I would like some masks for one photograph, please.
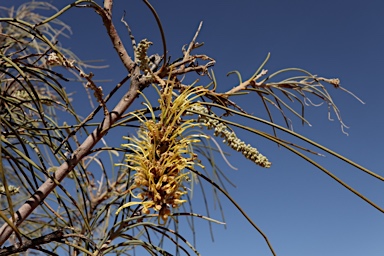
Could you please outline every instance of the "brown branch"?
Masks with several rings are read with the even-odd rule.
[[[108,16],[111,16],[113,3],[113,0],[105,0],[104,3],[104,7],[105,11],[110,15]]]
[[[259,73],[256,77],[252,77],[248,80],[244,82],[243,82],[237,86],[226,92],[225,94],[229,95],[237,92],[240,91],[245,90],[250,84],[252,87],[256,87],[260,85],[260,84],[255,81],[267,73],[267,70],[262,70],[260,74]]]
[[[113,0],[105,0],[104,3],[105,9],[104,9],[97,5],[92,5],[91,7],[95,9],[98,14],[102,17],[104,25],[115,49],[119,56],[123,64],[127,69],[130,74],[132,73],[136,65],[132,60],[128,54],[120,38],[112,21],[111,12],[110,8],[112,7]],[[104,10],[107,9],[109,10]]]
[[[97,5],[91,5],[102,18],[108,34],[116,51],[131,77],[131,86],[129,90],[122,98],[116,106],[104,119],[100,124],[75,151],[67,161],[61,165],[53,175],[53,176],[44,182],[37,191],[33,194],[31,198],[27,200],[13,216],[16,220],[14,225],[19,226],[55,188],[95,145],[108,131],[115,122],[119,120],[121,116],[133,102],[138,95],[139,90],[148,84],[148,79],[144,78],[140,78],[140,70],[130,57],[127,52],[111,20],[111,10],[105,10]],[[14,230],[6,223],[0,228],[0,245],[4,244]],[[106,1],[103,4],[108,7],[107,9],[112,6],[112,0]]]
[[[199,34],[202,27],[203,22],[200,22],[199,26],[192,40],[189,45],[187,50],[186,51],[182,51],[184,52],[184,56],[183,61],[185,61],[189,59],[190,58],[190,54],[193,49],[198,47],[201,44],[196,43],[196,40]]]
[[[104,8],[93,2],[83,7],[89,7],[94,9],[100,15],[115,50],[119,56],[121,61],[127,70],[131,81],[130,89],[121,99],[114,109],[105,116],[103,121],[98,126],[60,167],[58,167],[53,176],[46,180],[34,194],[19,209],[10,220],[18,226],[29,216],[60,183],[77,164],[86,156],[98,142],[122,116],[128,108],[138,96],[138,92],[147,86],[152,78],[144,77],[140,74],[140,68],[131,58],[128,54],[121,40],[111,19],[112,15],[111,9],[113,4],[113,0],[104,0]],[[196,55],[187,58],[191,66],[185,67],[188,62],[181,64],[179,69],[173,71],[166,69],[156,72],[155,77],[158,81],[167,76],[172,75],[179,75],[194,71],[199,72],[206,73],[208,67],[214,65],[215,61],[211,58],[205,55]],[[5,243],[14,230],[6,223],[0,229],[0,246]],[[192,50],[202,45],[194,42],[200,30],[201,24],[193,39],[189,48],[186,52],[188,56]],[[193,65],[196,59],[208,60],[208,63],[201,65]],[[14,217],[15,221],[12,220]]]
[[[58,230],[56,231],[51,233],[47,235],[43,236],[30,240],[25,241],[21,244],[19,244],[7,247],[0,249],[0,256],[12,255],[13,254],[25,251],[31,248],[35,248],[41,245],[49,243],[53,241],[59,241],[63,239],[64,234],[62,230]]]
[[[189,56],[188,59],[184,59],[179,62],[172,64],[171,67],[174,68],[180,66],[178,69],[172,69],[172,73],[171,71],[172,76],[176,75],[180,75],[194,71],[197,72],[207,73],[207,69],[215,64],[215,60],[212,58],[206,55],[196,55],[192,56]],[[193,65],[194,63],[197,59],[200,59],[206,61],[210,61],[205,64],[203,65]],[[192,64],[188,67],[184,67],[186,66],[184,65],[188,63]],[[156,74],[159,73],[158,71]]]
[[[93,119],[96,114],[101,108],[102,106],[100,105],[94,109],[86,118],[71,131],[70,131],[68,126],[68,136],[62,141],[61,142],[55,151],[54,154],[57,154],[62,146],[68,141],[70,137],[74,136],[77,132],[79,130],[89,121]],[[130,75],[128,75],[119,82],[111,91],[106,97],[104,100],[105,103],[107,103],[111,97],[115,94],[118,89],[127,82],[130,77]]]

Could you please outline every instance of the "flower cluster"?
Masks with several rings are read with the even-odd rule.
[[[19,193],[19,188],[15,186],[11,185],[8,186],[8,190],[10,194],[10,195],[14,195],[18,193]],[[6,192],[6,189],[4,185],[0,183],[0,194],[4,194],[5,196]]]
[[[150,61],[149,57],[147,55],[147,51],[150,45],[154,44],[146,39],[142,39],[144,40],[141,40],[136,49],[135,53],[135,57],[139,65],[141,71],[142,71],[146,74],[150,72],[150,66],[149,68]]]
[[[250,145],[245,143],[244,141],[240,140],[234,132],[229,130],[227,126],[222,122],[216,119],[210,117],[216,117],[213,113],[210,114],[206,108],[200,105],[194,105],[190,109],[205,115],[199,115],[199,120],[205,124],[209,129],[214,129],[214,135],[224,138],[223,142],[225,143],[235,150],[242,153],[246,158],[251,160],[257,164],[262,167],[268,168],[272,165],[265,156],[258,152],[258,150]]]
[[[130,143],[123,145],[133,152],[126,155],[127,166],[131,169],[135,171],[134,178],[134,182],[130,188],[130,191],[139,191],[132,196],[141,200],[141,202],[131,202],[124,205],[118,209],[117,213],[126,207],[137,204],[142,204],[142,213],[148,214],[151,209],[159,213],[159,223],[161,218],[165,223],[171,213],[171,208],[176,208],[187,201],[182,199],[182,196],[187,193],[184,181],[189,180],[190,173],[188,170],[194,167],[197,155],[192,152],[192,144],[200,142],[199,137],[204,136],[199,134],[190,134],[185,136],[185,130],[199,125],[190,120],[182,120],[181,116],[193,105],[192,99],[199,91],[198,87],[187,89],[178,95],[173,92],[172,86],[165,86],[162,93],[159,92],[160,98],[159,100],[161,112],[157,119],[152,112],[152,120],[146,120],[145,117],[139,117],[142,121],[142,125],[138,133],[138,137],[127,137]]]
[[[49,54],[47,60],[47,64],[53,67],[54,66],[62,66],[70,68],[74,68],[75,66],[74,67],[75,60],[67,60],[63,55],[61,58],[54,52],[53,52]]]

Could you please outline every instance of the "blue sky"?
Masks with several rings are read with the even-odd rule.
[[[299,67],[324,77],[340,78],[342,86],[359,96],[366,104],[361,104],[348,94],[329,88],[346,124],[352,128],[347,130],[349,136],[342,134],[338,121],[328,122],[326,107],[310,107],[305,111],[313,127],[302,127],[299,119],[293,119],[295,131],[301,133],[384,177],[383,163],[384,121],[382,114],[384,51],[384,30],[383,1],[320,1],[311,0],[303,1],[211,1],[198,0],[194,1],[152,1],[162,21],[170,54],[174,59],[180,56],[182,45],[189,43],[200,21],[205,22],[198,40],[206,43],[200,50],[218,61],[214,68],[220,91],[225,91],[236,85],[235,77],[226,77],[227,71],[238,70],[246,77],[251,76],[270,51],[271,57],[266,67],[270,72],[289,67]],[[232,195],[268,237],[278,255],[308,255],[315,256],[328,255],[371,256],[384,254],[384,215],[354,195],[315,167],[289,152],[262,138],[242,133],[243,138],[247,139],[273,162],[271,169],[263,169],[242,158],[229,149],[232,156],[228,160],[240,170],[234,171],[224,164],[220,165],[238,188],[227,187]],[[71,39],[62,41],[63,46],[69,47],[84,60],[103,59],[110,65],[108,69],[97,71],[95,79],[109,79],[114,80],[102,86],[113,85],[124,76],[125,70],[119,62],[100,19],[92,10],[76,9],[66,13],[60,18],[72,27]],[[215,243],[211,241],[209,230],[205,222],[198,221],[197,249],[204,255],[271,255],[262,237],[254,230],[231,204],[223,196],[222,201],[225,208],[227,228],[214,224]],[[125,9],[127,13],[126,17],[137,39],[147,38],[155,43],[151,52],[161,51],[160,35],[153,17],[142,1],[116,1],[113,12],[117,26],[128,48],[130,44],[123,25],[118,22]],[[379,205],[384,206],[382,183],[335,158],[329,155],[314,158],[335,174]],[[265,118],[265,111],[252,100],[241,103],[256,115]],[[53,1],[54,5],[60,8],[71,1]],[[115,138],[110,133],[106,139],[119,140],[121,136]],[[297,142],[294,138],[281,134],[282,137]],[[259,123],[246,123],[258,129]],[[278,124],[283,124],[282,120],[277,118]],[[26,1],[13,1],[17,4]],[[215,214],[219,217],[218,209]]]

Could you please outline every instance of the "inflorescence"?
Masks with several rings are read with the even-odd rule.
[[[171,208],[177,208],[185,202],[181,197],[187,193],[184,181],[189,180],[190,171],[196,163],[197,155],[192,152],[193,144],[200,142],[199,137],[205,137],[201,134],[192,134],[184,135],[186,130],[200,125],[192,120],[181,120],[181,116],[193,105],[192,98],[198,94],[199,88],[197,87],[184,90],[179,96],[173,92],[172,86],[166,86],[161,93],[159,91],[160,98],[159,100],[161,112],[157,119],[152,112],[152,120],[147,120],[142,116],[137,117],[142,121],[142,125],[138,132],[138,137],[126,137],[130,143],[123,145],[134,153],[126,154],[127,167],[135,171],[133,184],[129,189],[135,198],[141,199],[141,202],[131,202],[124,205],[118,209],[117,213],[123,209],[132,205],[142,204],[142,214],[149,214],[151,209],[159,213],[159,223],[161,218],[165,223],[171,213]],[[138,189],[139,193],[133,194],[133,189]],[[153,111],[148,101],[147,102],[150,110]]]
[[[20,192],[18,187],[11,185],[8,186],[8,192],[11,194],[9,195],[14,195]],[[0,183],[0,194],[6,195],[4,194],[6,194],[6,189],[4,185]]]
[[[150,45],[154,44],[146,39],[144,39],[140,41],[135,52],[135,57],[139,65],[141,71],[143,71],[145,75],[146,74],[150,73],[150,60],[148,56],[147,55],[147,51]]]
[[[215,120],[216,115],[208,112],[207,108],[196,104],[191,107],[191,109],[202,114],[199,117],[199,121],[205,124],[208,129],[214,129],[214,135],[224,138],[223,142],[235,150],[242,153],[246,158],[254,162],[258,165],[262,167],[268,168],[271,166],[271,162],[255,148],[238,138],[235,132],[229,130],[227,126],[222,122],[216,119]]]
[[[189,132],[187,136],[185,131],[191,128],[205,126],[209,129],[214,129],[214,135],[223,137],[225,143],[235,150],[240,152],[247,158],[259,165],[268,168],[271,164],[266,157],[259,153],[257,149],[239,139],[234,132],[229,129],[226,124],[217,119],[216,115],[209,112],[207,108],[195,99],[207,93],[206,89],[201,86],[192,86],[184,88],[180,94],[174,93],[172,85],[168,84],[162,88],[162,93],[158,89],[160,108],[160,113],[157,118],[150,103],[147,99],[145,104],[151,112],[152,118],[148,120],[145,116],[135,115],[141,121],[141,126],[138,132],[138,137],[123,137],[130,142],[123,146],[133,153],[126,154],[127,169],[134,171],[134,180],[129,189],[130,193],[142,202],[130,202],[117,209],[116,215],[123,209],[138,204],[142,205],[142,214],[149,214],[151,209],[158,213],[159,218],[165,223],[171,214],[171,208],[177,208],[185,202],[182,196],[188,193],[184,181],[190,180],[190,170],[194,170],[195,165],[203,167],[197,156],[193,151],[193,145],[200,142],[200,138],[209,138],[206,134]],[[194,114],[198,113],[198,120],[190,119],[182,119],[182,116]]]

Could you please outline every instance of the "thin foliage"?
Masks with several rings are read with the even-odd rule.
[[[319,77],[303,69],[289,68],[269,74],[265,67],[268,63],[269,55],[248,79],[244,80],[239,71],[228,72],[238,77],[239,83],[230,90],[222,92],[211,68],[216,62],[206,54],[195,54],[194,50],[203,46],[196,41],[203,24],[201,22],[190,43],[182,49],[183,55],[172,63],[167,55],[166,39],[159,15],[147,0],[143,1],[155,17],[161,36],[162,52],[147,56],[153,42],[144,39],[136,43],[133,31],[123,15],[121,21],[127,29],[134,53],[132,58],[123,44],[112,20],[112,0],[105,1],[103,6],[88,0],[78,0],[59,10],[47,2],[32,1],[17,8],[0,8],[4,18],[0,18],[0,98],[1,136],[0,215],[3,225],[0,229],[0,256],[31,250],[39,250],[50,255],[69,254],[97,255],[134,253],[139,247],[150,255],[173,255],[170,248],[178,255],[200,255],[195,243],[195,218],[208,221],[213,240],[212,224],[225,225],[224,218],[225,211],[220,202],[221,195],[226,197],[265,240],[272,254],[276,255],[270,240],[226,190],[226,185],[234,185],[216,162],[220,156],[230,169],[235,169],[227,153],[233,150],[240,152],[246,161],[251,161],[260,168],[269,168],[273,161],[263,154],[262,145],[252,145],[237,131],[258,135],[286,148],[315,166],[378,210],[384,212],[380,207],[320,165],[313,158],[321,154],[305,147],[309,144],[326,154],[330,154],[383,182],[384,178],[323,146],[289,129],[296,119],[305,124],[310,124],[304,112],[308,105],[315,106],[326,104],[339,121],[343,132],[346,126],[328,88],[343,90],[362,102],[357,96],[340,86],[339,80]],[[71,31],[68,25],[60,21],[60,16],[76,7],[91,8],[100,16],[117,54],[128,73],[107,94],[94,78],[94,73],[84,71],[90,67],[59,43],[60,36],[69,36]],[[81,81],[90,98],[88,116],[84,118],[78,115],[71,102],[79,100],[64,85],[70,81]],[[255,97],[261,101],[270,120],[262,119],[248,112],[247,106],[242,106],[240,97]],[[200,189],[205,204],[205,213],[194,212],[196,189]],[[110,146],[104,136],[112,131],[120,137],[122,146]],[[300,139],[304,145],[297,145],[277,136],[277,130]],[[275,123],[273,107],[282,115],[286,128]],[[210,201],[217,203],[222,220],[214,219]],[[183,223],[188,225],[193,241],[180,231]],[[143,108],[132,109],[131,105],[138,98],[142,99]],[[121,101],[113,108],[108,107],[107,102],[114,97]],[[259,122],[272,128],[272,135],[258,127]],[[95,124],[90,121],[100,112],[104,120]],[[200,84],[199,77],[209,80],[209,84]],[[252,121],[253,126],[243,124],[238,120]],[[129,91],[122,92],[123,86],[129,82]],[[53,16],[42,16],[45,11],[53,12]],[[300,112],[293,104],[300,104]],[[279,76],[289,77],[278,81]]]

